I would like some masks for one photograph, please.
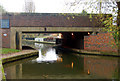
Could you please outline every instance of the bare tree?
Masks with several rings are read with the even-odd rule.
[[[33,1],[31,0],[25,0],[25,12],[30,13],[36,12],[35,11],[35,5]]]
[[[0,5],[0,13],[6,13],[6,11],[3,7],[3,6]]]
[[[108,32],[112,32],[112,36],[113,35],[117,45],[118,45],[118,52],[120,55],[120,0],[74,0],[71,2],[67,2],[66,5],[67,5],[69,9],[75,10],[75,9],[79,8],[80,5],[81,7],[83,3],[83,6],[84,4],[83,9],[90,11],[91,11],[91,15],[93,13],[97,13],[101,16],[97,19],[99,20],[107,26],[105,27]],[[103,14],[112,14],[112,17],[105,18],[102,16],[101,15]],[[114,22],[116,24],[110,24]],[[101,20],[105,19],[104,20],[104,21]]]

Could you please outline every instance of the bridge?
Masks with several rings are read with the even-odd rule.
[[[12,14],[8,13],[10,14],[3,14],[2,16],[2,20],[8,20],[9,26],[8,28],[1,28],[1,29],[5,35],[6,33],[8,37],[3,36],[2,40],[4,41],[3,44],[3,46],[5,46],[9,47],[13,49],[18,49],[22,50],[22,33],[62,33],[64,41],[63,40],[63,44],[68,45],[74,42],[75,44],[74,43],[75,47],[77,44],[77,47],[83,49],[84,45],[84,36],[88,35],[88,32],[99,32],[102,27],[105,27],[99,23],[95,22],[98,20],[95,17],[98,15],[94,15],[91,19],[89,17],[91,16],[87,15],[69,15],[71,14],[64,15],[56,14],[50,13],[52,14],[46,13],[47,14],[35,13],[10,13]],[[71,33],[74,33],[74,39],[71,34]]]

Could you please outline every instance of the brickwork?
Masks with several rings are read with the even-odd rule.
[[[113,36],[110,35],[110,33],[99,33],[96,35],[92,35],[86,36],[84,37],[84,41],[85,45],[84,43],[84,49],[87,50],[93,50],[105,52],[116,52],[117,54],[118,50],[118,49],[115,43],[115,41],[113,37]]]
[[[10,29],[0,29],[1,32],[2,30],[2,47],[5,48],[10,48]]]
[[[96,19],[93,17],[92,21],[90,21],[89,15],[84,16],[80,15],[82,16],[74,16],[74,19],[73,16],[67,15],[65,16],[57,14],[58,15],[50,15],[52,14],[47,15],[43,14],[44,15],[36,14],[15,14],[17,15],[13,14],[9,14],[7,15],[3,15],[3,19],[7,19],[6,18],[10,19],[10,27],[27,27],[25,26],[32,27],[37,27],[35,26],[40,27],[93,27],[94,24],[95,27],[99,27],[101,25],[98,23],[96,23]]]
[[[92,27],[92,22],[90,22],[89,17],[90,16],[76,16],[74,19],[70,17],[69,21],[68,18],[65,16],[39,16],[41,17],[37,16],[39,17],[34,16],[30,17],[32,16],[14,16],[14,18],[11,18],[11,26],[41,26],[46,27],[44,26],[49,27]]]

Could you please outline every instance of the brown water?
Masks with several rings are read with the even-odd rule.
[[[96,56],[80,55],[66,51],[57,50],[54,48],[51,47],[53,46],[42,44],[35,44],[35,45],[39,51],[39,55],[34,57],[28,58],[14,62],[5,64],[4,65],[5,72],[7,79],[118,79],[120,76],[120,58],[110,57],[100,56]]]

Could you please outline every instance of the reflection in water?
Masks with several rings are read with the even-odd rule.
[[[88,70],[88,76],[90,73],[89,68]]]
[[[49,62],[52,63],[56,61],[60,61],[60,59],[61,59],[62,62],[62,59],[60,57],[60,56],[57,55],[55,49],[54,49],[51,47],[47,45],[47,46],[44,44],[35,43],[35,46],[40,49],[38,49],[39,51],[39,57],[35,60],[39,63],[45,62]]]
[[[110,79],[108,78],[112,79],[117,78],[117,73],[118,73],[117,69],[118,71],[118,62],[117,62],[119,58],[103,57],[105,58],[93,57],[84,57],[84,71],[91,75],[93,75],[100,78],[103,78]]]
[[[54,62],[60,59],[60,57],[55,53],[55,49],[50,49],[44,54],[43,55],[40,48],[39,50],[39,57],[36,59],[38,63],[45,62]]]
[[[44,46],[44,44],[35,43],[35,47],[39,48],[43,48]]]
[[[2,66],[1,55],[0,58],[0,80],[2,80]]]
[[[39,52],[39,57],[30,58],[27,60],[28,59],[24,59],[19,62],[14,62],[10,64],[9,63],[4,65],[5,71],[8,80],[9,79],[47,79],[45,78],[50,79],[116,79],[120,78],[120,59],[118,58],[105,57],[99,56],[93,56],[81,55],[77,56],[77,54],[73,54],[69,52],[65,52],[58,50],[57,51],[51,46],[40,44],[42,45],[36,44],[38,46]],[[47,63],[51,62],[50,63],[50,64]],[[34,63],[33,61],[34,59]]]
[[[120,57],[118,60],[118,77],[120,81]]]
[[[23,78],[22,77],[22,64],[18,64],[20,65],[16,65],[10,66],[6,68],[5,69],[5,74],[7,75],[6,78],[9,79],[16,79],[16,77],[19,79]]]
[[[72,61],[71,67],[73,68],[73,63]]]

